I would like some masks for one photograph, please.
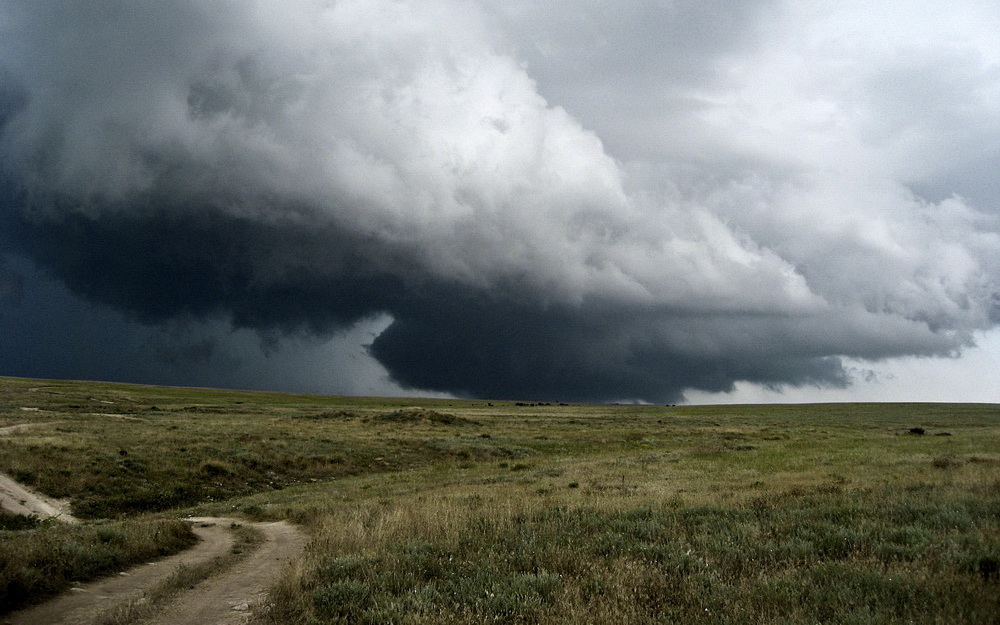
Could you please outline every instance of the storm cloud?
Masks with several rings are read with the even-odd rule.
[[[995,177],[1000,131],[1000,48],[986,31],[1000,20],[989,6],[965,5],[937,28],[963,37],[920,37],[938,17],[932,5],[912,4],[910,21],[887,9],[871,10],[863,27],[824,5],[762,3],[753,9],[703,2],[601,4],[424,2],[370,1],[230,2],[31,1],[0,4],[0,254],[26,259],[79,297],[152,327],[188,320],[254,331],[269,341],[319,339],[380,319],[390,319],[368,350],[402,387],[482,397],[678,401],[688,389],[726,391],[738,380],[768,385],[848,385],[851,379],[841,360],[953,355],[1000,322],[1000,231]],[[210,360],[213,341],[200,338],[166,356]],[[0,296],[15,297],[24,286],[13,274],[0,283]]]

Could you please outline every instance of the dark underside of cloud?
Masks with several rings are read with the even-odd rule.
[[[71,212],[55,219],[29,218],[9,207],[24,203],[7,192],[2,220],[5,251],[24,254],[83,298],[121,310],[142,323],[157,324],[176,319],[228,318],[234,326],[254,329],[268,335],[312,333],[321,336],[384,312],[393,316],[392,324],[374,340],[369,351],[403,387],[447,392],[463,396],[607,401],[612,400],[680,401],[684,389],[729,390],[735,380],[798,384],[845,384],[838,358],[715,354],[706,357],[674,352],[648,335],[644,328],[665,322],[642,309],[625,310],[606,306],[541,304],[532,296],[522,301],[457,284],[386,272],[387,259],[373,242],[346,237],[329,228],[288,224],[263,224],[204,206],[116,214],[99,220]],[[287,267],[286,258],[308,251],[309,265]],[[691,320],[679,312],[670,323],[683,331]],[[717,323],[730,325],[733,321],[722,317]]]
[[[734,380],[790,384],[845,385],[846,380],[838,358],[783,358],[752,360],[729,357],[701,357],[673,352],[659,344],[629,345],[630,338],[616,336],[624,330],[620,324],[642,324],[642,317],[623,320],[618,312],[590,317],[578,310],[537,310],[475,297],[468,298],[451,294],[444,303],[409,310],[376,339],[371,350],[400,383],[417,388],[437,389],[483,397],[518,397],[599,401],[640,399],[657,402],[680,401],[684,390],[694,388],[715,391],[731,391]],[[685,326],[683,318],[676,325]]]
[[[71,212],[54,220],[30,220],[15,211],[5,215],[2,222],[13,250],[29,257],[80,296],[125,311],[141,322],[154,324],[180,317],[203,318],[226,315],[236,327],[293,332],[329,333],[392,307],[401,294],[400,279],[380,273],[367,256],[379,253],[361,241],[349,241],[335,231],[278,224],[264,224],[227,214],[208,205],[184,209],[115,214],[98,219]],[[322,271],[313,266],[270,266],[272,258],[305,253],[310,248],[322,249]],[[281,272],[280,276],[261,275],[272,270]]]

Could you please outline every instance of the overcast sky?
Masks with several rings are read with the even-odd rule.
[[[1000,6],[993,0],[852,2],[365,0],[91,0],[0,0],[0,374],[360,394],[447,394],[496,398],[668,402],[911,400],[1000,402],[1000,55]]]

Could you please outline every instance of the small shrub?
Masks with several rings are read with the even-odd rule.
[[[199,467],[199,472],[213,477],[232,476],[235,472],[234,468],[229,463],[219,460],[204,460]]]
[[[338,582],[361,576],[368,567],[367,561],[361,558],[350,556],[345,556],[325,559],[318,564],[315,569],[315,573],[318,578],[328,583]]]
[[[8,512],[0,507],[0,530],[15,531],[33,529],[39,525],[40,521],[37,516],[31,515],[21,515]]]
[[[976,570],[984,581],[988,581],[1000,579],[1000,559],[992,557],[984,557],[977,562]]]
[[[241,509],[244,514],[253,519],[263,519],[265,516],[265,509],[260,504],[245,504]]]
[[[10,471],[12,478],[16,481],[29,486],[35,484],[37,479],[37,474],[34,469],[17,467]]]
[[[932,461],[932,466],[941,469],[953,468],[961,465],[962,461],[954,456],[951,455],[935,457]]]
[[[330,583],[315,591],[313,595],[313,602],[317,612],[320,616],[328,618],[344,619],[348,622],[353,622],[359,619],[372,605],[372,596],[365,584],[359,581],[351,580],[343,580]]]

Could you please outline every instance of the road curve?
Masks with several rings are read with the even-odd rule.
[[[245,623],[250,615],[250,608],[265,598],[266,589],[276,582],[287,565],[301,554],[305,545],[305,537],[299,529],[284,521],[270,523],[259,523],[252,526],[264,535],[266,541],[247,558],[219,576],[207,580],[191,591],[183,594],[170,604],[165,606],[157,617],[150,621],[150,625],[235,625]]]
[[[263,533],[264,541],[257,550],[231,568],[183,593],[158,608],[153,623],[162,624],[232,625],[245,622],[249,615],[249,607],[262,598],[268,587],[276,581],[287,563],[299,557],[305,545],[305,537],[297,528],[285,522],[248,524]],[[234,543],[230,525],[244,521],[226,518],[194,518],[192,527],[201,540],[195,546],[181,553],[130,570],[119,575],[76,587],[69,592],[43,604],[0,618],[2,625],[82,625],[91,623],[100,615],[119,605],[139,599],[147,590],[166,579],[181,566],[195,566],[229,552]]]

